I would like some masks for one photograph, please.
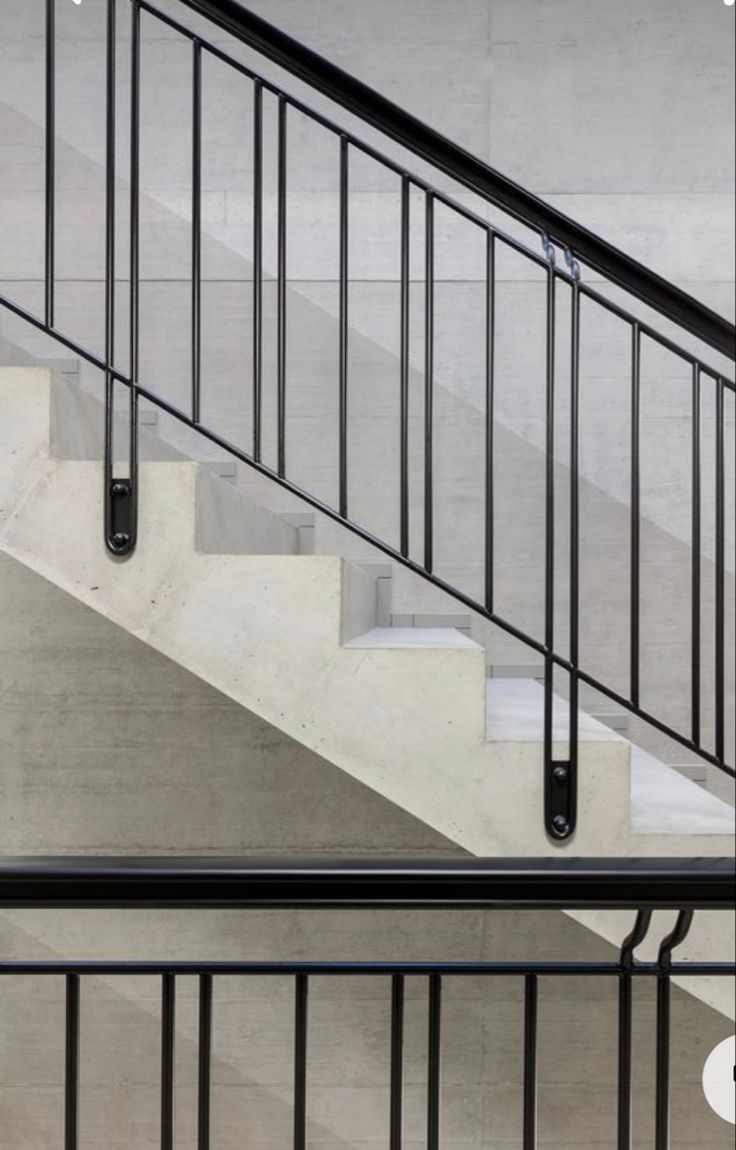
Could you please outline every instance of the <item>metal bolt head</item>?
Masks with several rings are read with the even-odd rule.
[[[568,768],[562,765],[557,765],[553,771],[553,777],[558,784],[561,784],[567,781],[568,777]]]
[[[553,817],[552,824],[555,830],[559,834],[564,834],[568,829],[568,822],[564,815],[558,814]]]
[[[115,550],[123,550],[128,543],[130,538],[127,533],[117,532],[111,537],[111,544]]]
[[[128,487],[126,483],[119,481],[115,481],[112,485],[111,491],[113,496],[120,497],[128,494]]]

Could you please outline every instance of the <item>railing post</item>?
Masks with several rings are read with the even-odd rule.
[[[401,177],[400,296],[400,550],[402,556],[408,557],[409,552],[409,348],[410,298],[410,183],[407,174]]]
[[[349,142],[344,134],[340,139],[339,150],[340,175],[339,224],[339,508],[341,517],[346,519],[348,515],[348,385],[349,339],[348,314],[349,300]]]
[[[652,911],[638,910],[633,930],[622,944],[620,959],[619,1003],[618,1064],[618,1131],[617,1150],[631,1150],[632,1027],[632,973],[634,966],[634,950],[643,940],[651,923]]]
[[[199,978],[199,1021],[198,1044],[198,1135],[197,1150],[210,1150],[211,1061],[212,1039],[212,1012],[213,982],[211,973],[202,973]]]
[[[490,614],[494,609],[494,576],[495,554],[494,548],[495,510],[494,504],[495,488],[494,432],[495,406],[495,305],[496,295],[495,268],[495,235],[489,228],[486,234],[486,295],[485,334],[486,338],[485,355],[485,423],[485,541],[484,569],[485,607]]]
[[[103,476],[105,520],[104,529],[106,541],[111,541],[114,535],[122,533],[127,524],[119,523],[113,524],[113,508],[118,497],[113,491],[114,401],[115,383],[113,372],[115,356],[115,225],[116,215],[115,160],[116,138],[116,0],[108,0],[106,36],[106,135],[105,300],[105,432]]]
[[[639,707],[640,689],[640,487],[640,394],[641,338],[640,326],[636,322],[632,325],[631,338],[631,464],[630,491],[630,631],[629,642],[630,682],[629,691],[631,702],[635,707]]]
[[[692,364],[691,418],[692,422],[691,469],[691,738],[695,744],[699,744],[701,728],[701,515],[701,407],[700,370],[698,364]]]
[[[390,1150],[402,1150],[403,1128],[403,1047],[404,1025],[404,976],[400,974],[392,975],[391,1020],[390,1104]]]
[[[434,521],[433,498],[434,477],[433,468],[434,396],[434,282],[435,268],[434,245],[434,196],[428,191],[425,197],[425,369],[424,392],[424,569],[431,573],[433,569],[434,551],[433,535]]]
[[[174,1150],[174,1098],[175,1076],[175,998],[176,986],[174,974],[166,972],[162,975],[161,994],[161,1082],[160,1086],[161,1098],[161,1150]]]
[[[287,232],[287,103],[284,95],[279,95],[278,100],[277,222],[277,472],[280,477],[286,476],[286,349],[287,345],[286,328]]]
[[[45,251],[44,283],[45,287],[45,323],[48,328],[54,328],[55,262],[55,238],[56,132],[55,120],[56,74],[56,0],[46,0],[45,49]]]
[[[306,1150],[307,1142],[307,1103],[306,1099],[307,1081],[308,1006],[308,974],[298,973],[295,980],[295,1022],[294,1045],[294,1105],[293,1112],[294,1120],[293,1143],[294,1150]]]
[[[129,556],[135,548],[137,535],[138,418],[139,334],[139,194],[140,136],[140,8],[137,0],[131,2],[130,126],[130,278],[129,357],[129,467],[127,476],[114,478],[112,473],[114,456],[112,362],[114,342],[114,287],[115,265],[114,232],[115,160],[115,14],[112,4],[108,10],[107,111],[106,174],[107,194],[106,241],[106,276],[107,298],[106,330],[106,373],[109,381],[106,388],[105,449],[105,541],[108,549],[117,559]]]
[[[576,822],[576,781],[573,760],[576,718],[572,714],[573,699],[570,703],[568,757],[562,761],[554,759],[554,699],[555,571],[555,439],[554,432],[555,410],[556,285],[554,248],[546,236],[542,238],[547,256],[546,348],[545,543],[544,643],[545,651],[544,678],[544,803],[546,832],[556,841],[566,840],[574,833]],[[576,370],[576,357],[573,355],[573,370]]]
[[[261,459],[262,405],[262,330],[263,268],[262,263],[263,241],[263,98],[261,81],[257,77],[253,83],[253,310],[253,346],[252,357],[253,385],[253,457],[258,463]]]
[[[674,928],[661,944],[658,959],[659,972],[657,976],[656,1101],[655,1126],[655,1150],[670,1150],[670,1036],[671,982],[670,975],[672,951],[685,940],[692,923],[694,910],[688,909],[679,912]]]
[[[571,667],[569,679],[569,786],[570,822],[575,826],[577,810],[579,723],[579,597],[580,545],[579,486],[579,414],[580,406],[579,385],[580,363],[580,294],[578,280],[574,279],[571,290],[571,359],[570,382],[570,491],[569,530],[570,534],[569,551],[569,656]],[[573,270],[577,264],[571,254],[570,260]]]
[[[201,281],[202,263],[201,259],[202,229],[201,213],[202,203],[201,171],[202,151],[202,45],[197,39],[192,42],[192,194],[191,217],[191,355],[192,421],[197,425],[201,418]]]
[[[725,762],[725,462],[724,439],[724,381],[719,378],[716,385],[715,452],[715,624],[715,753],[719,762]]]
[[[441,1026],[442,978],[440,974],[430,974],[429,983],[428,1022],[428,1071],[427,1094],[427,1150],[440,1150],[441,1087]]]
[[[538,977],[534,974],[527,974],[525,978],[524,1048],[523,1130],[523,1150],[537,1150],[537,1027],[538,1005]]]
[[[77,1150],[78,1142],[79,1051],[80,1023],[80,980],[78,974],[68,973],[66,977],[66,1030],[65,1053],[65,1110],[64,1121],[65,1127],[64,1150]]]

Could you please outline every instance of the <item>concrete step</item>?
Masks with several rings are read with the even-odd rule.
[[[418,628],[390,626],[392,627],[377,627],[361,634],[348,642],[345,646],[358,649],[390,649],[394,650],[411,649],[471,649],[482,650],[479,644],[475,643],[459,631],[451,628],[431,627]]]
[[[488,737],[495,740],[533,741],[538,742],[544,738],[543,706],[544,694],[543,685],[535,678],[507,678],[489,677],[486,688]],[[621,743],[627,742],[611,729],[584,712],[580,712],[578,720],[578,733],[580,741]],[[569,706],[563,698],[555,694],[553,698],[553,740],[562,741],[569,739]]]
[[[581,743],[620,742],[630,746],[631,766],[631,829],[640,835],[662,835],[729,836],[734,834],[735,813],[732,807],[641,748],[633,745],[609,726],[581,711],[578,720],[578,736]],[[487,709],[487,737],[493,741],[540,742],[544,735],[543,714],[544,689],[537,679],[512,678],[508,679],[489,678],[486,689]],[[555,694],[553,698],[553,742],[564,743],[569,739],[569,707],[566,700]]]

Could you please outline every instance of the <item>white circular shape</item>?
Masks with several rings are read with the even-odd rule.
[[[727,6],[733,6],[736,1],[736,0],[724,0],[724,4]],[[79,3],[82,0],[78,0]]]
[[[704,1093],[709,1104],[716,1114],[732,1125],[736,1125],[736,1083],[734,1079],[736,1059],[736,1037],[730,1037],[723,1040],[712,1050],[705,1063],[702,1077]]]

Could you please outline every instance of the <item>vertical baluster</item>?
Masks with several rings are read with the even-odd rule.
[[[577,673],[579,665],[579,554],[580,531],[579,526],[579,381],[580,359],[580,294],[577,279],[571,286],[571,365],[570,388],[570,576],[569,633],[570,661],[573,669],[570,678],[569,733],[571,817],[574,823],[576,816],[579,710],[579,681]]]
[[[114,378],[112,373],[115,355],[115,151],[116,144],[115,123],[116,106],[115,95],[116,61],[116,0],[107,0],[106,35],[106,149],[105,172],[105,416],[103,481],[104,487],[105,522],[105,538],[109,539],[112,533],[111,494],[113,464],[114,406]]]
[[[701,521],[700,515],[701,499],[700,415],[700,370],[698,364],[693,364],[692,373],[692,444],[691,529],[692,566],[691,571],[691,737],[694,743],[699,744],[700,740],[701,603]]]
[[[286,276],[287,260],[286,247],[287,233],[286,210],[286,181],[287,107],[285,97],[281,94],[278,99],[278,166],[277,257],[277,415],[278,431],[277,462],[278,474],[283,477],[285,473],[286,336]]]
[[[212,975],[204,972],[199,979],[199,1022],[198,1047],[198,1150],[210,1150],[211,1070],[212,1026],[212,998],[213,994]]]
[[[406,557],[409,553],[409,315],[410,293],[410,180],[405,174],[402,178],[401,191],[400,324],[400,544],[401,554]]]
[[[657,984],[657,1075],[656,1120],[654,1120],[654,1150],[669,1150],[669,1044],[670,1022],[670,991],[669,971],[672,966],[672,951],[687,938],[692,922],[692,911],[688,910],[679,912],[672,932],[662,942],[659,949]]]
[[[537,1144],[537,1031],[538,987],[537,976],[529,973],[525,978],[524,1060],[523,1123],[523,1150],[536,1150]]]
[[[78,975],[70,973],[66,975],[65,1055],[65,1127],[64,1150],[77,1150],[78,1140],[79,1053],[80,1015],[80,980]]]
[[[201,177],[202,139],[202,49],[199,41],[193,40],[192,45],[192,181],[191,236],[191,396],[192,420],[196,423],[200,422],[201,408]]]
[[[485,351],[486,365],[486,389],[485,406],[486,412],[485,459],[485,604],[487,612],[493,612],[494,608],[494,415],[495,409],[494,380],[495,332],[495,234],[489,229],[486,234],[486,347]]]
[[[139,198],[140,163],[139,143],[140,131],[140,11],[137,1],[133,0],[131,7],[131,86],[130,99],[131,103],[130,118],[130,228],[129,241],[130,245],[129,264],[130,283],[129,318],[129,368],[132,387],[137,384],[139,373]]]
[[[652,911],[639,910],[637,914],[633,929],[622,945],[620,961],[621,969],[619,988],[618,1067],[618,1085],[617,1150],[631,1150],[632,1125],[631,1120],[632,1078],[632,1032],[633,980],[631,972],[634,965],[634,950],[643,940],[651,923]]]
[[[137,0],[133,0],[131,8],[130,179],[130,293],[129,314],[130,336],[129,365],[130,380],[129,399],[129,482],[126,488],[123,483],[124,496],[130,502],[127,517],[127,532],[123,534],[114,550],[122,554],[130,552],[135,545],[137,526],[138,484],[138,406],[139,358],[139,292],[140,270],[139,262],[140,140],[140,10]]]
[[[725,555],[725,515],[724,496],[725,474],[724,439],[724,383],[719,378],[716,384],[716,415],[715,432],[716,436],[715,499],[715,752],[719,761],[725,761],[724,709],[725,701],[725,579],[724,575]]]
[[[116,83],[116,0],[107,0],[106,45],[106,163],[105,186],[106,203],[105,210],[105,358],[108,368],[114,365],[115,320],[115,231],[116,125],[115,121],[116,111],[115,87]]]
[[[670,1042],[671,1020],[671,990],[670,975],[672,952],[686,937],[692,924],[693,910],[681,910],[678,915],[674,928],[661,944],[658,958],[656,1035],[656,1089],[655,1112],[655,1150],[669,1150],[670,1142]]]
[[[635,707],[639,707],[640,691],[640,385],[641,339],[639,324],[634,321],[632,329],[631,370],[631,470],[630,519],[630,698]]]
[[[431,192],[426,193],[425,244],[425,414],[424,487],[424,566],[427,572],[432,572],[433,568],[433,386],[434,364],[434,198]]]
[[[390,1104],[390,1150],[402,1150],[403,1130],[403,1045],[404,1023],[404,975],[392,975],[391,1028]]]
[[[439,1150],[440,1142],[441,1084],[441,1005],[442,983],[441,974],[432,974],[429,978],[428,1058],[427,1143],[428,1150]]]
[[[343,134],[340,138],[340,209],[339,232],[339,507],[341,517],[348,518],[348,465],[347,446],[348,424],[348,246],[349,146],[347,137]]]
[[[551,263],[547,270],[546,316],[546,390],[545,413],[546,438],[545,457],[545,576],[544,613],[545,672],[544,685],[544,754],[546,767],[546,790],[553,785],[550,775],[553,752],[552,740],[554,663],[552,658],[554,645],[554,553],[555,541],[554,442],[554,410],[555,406],[554,383],[555,325],[555,278]]]
[[[632,976],[628,972],[620,976],[619,987],[619,1038],[618,1061],[618,1150],[631,1150],[631,1093],[632,1071],[631,1064],[632,1042]]]
[[[253,194],[254,198],[253,217],[253,456],[256,461],[261,461],[262,391],[262,201],[263,179],[262,102],[262,83],[256,77],[253,89],[254,106],[253,117]]]
[[[50,328],[54,326],[55,265],[55,184],[56,180],[55,135],[56,42],[55,25],[55,0],[46,0],[45,41],[45,274],[44,282],[45,294],[45,323]]]
[[[656,1150],[669,1150],[669,1138],[670,1095],[669,1084],[670,1062],[670,977],[660,973],[657,977],[657,1000],[656,1011],[657,1025],[656,1048],[656,1105],[655,1142]]]
[[[174,974],[164,973],[162,977],[161,1002],[161,1150],[173,1150],[174,1112],[175,1044],[175,978]]]
[[[307,1140],[307,1120],[306,1091],[307,1077],[308,977],[305,973],[296,974],[295,987],[295,1043],[294,1066],[294,1150],[306,1150]]]

